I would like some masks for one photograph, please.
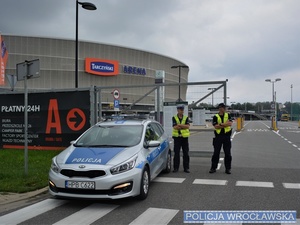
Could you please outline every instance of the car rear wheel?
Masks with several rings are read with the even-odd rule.
[[[150,180],[149,171],[147,167],[145,167],[143,171],[141,180],[140,189],[140,195],[137,197],[141,200],[142,200],[146,199],[148,195],[149,189]]]
[[[166,166],[163,172],[168,173],[170,173],[172,164],[171,153],[170,149],[167,156],[167,161]]]

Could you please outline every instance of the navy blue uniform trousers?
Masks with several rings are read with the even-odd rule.
[[[183,168],[186,170],[190,169],[189,168],[189,160],[190,162],[189,153],[189,145],[188,138],[178,137],[173,137],[174,141],[174,169],[179,169],[180,163],[180,150],[182,147],[183,153]]]
[[[231,168],[231,163],[232,159],[231,152],[231,136],[229,135],[223,134],[219,134],[213,139],[213,143],[214,151],[211,161],[212,163],[211,167],[212,169],[216,169],[218,165],[219,161],[220,153],[222,146],[225,154],[224,162],[225,166],[225,169],[230,170]]]

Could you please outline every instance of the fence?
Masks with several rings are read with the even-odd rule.
[[[173,114],[167,113],[170,118],[162,116],[164,102],[173,102],[175,105],[178,94],[177,89],[178,85],[183,86],[181,95],[189,105],[189,109],[195,109],[200,106],[197,104],[204,102],[208,97],[212,96],[211,106],[213,107],[214,101],[226,103],[227,95],[226,81],[197,82],[174,84],[165,83],[136,86],[121,86],[97,87],[63,90],[47,90],[41,91],[33,90],[29,90],[28,101],[28,145],[29,149],[53,149],[67,147],[71,141],[75,139],[89,127],[99,121],[106,115],[125,113],[136,113],[151,114],[154,112],[156,120],[163,123],[162,119],[166,118],[170,121]],[[1,113],[1,133],[0,146],[7,148],[22,148],[24,141],[24,93],[17,90],[14,92],[8,91],[0,94]]]

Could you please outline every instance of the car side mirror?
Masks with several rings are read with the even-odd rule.
[[[147,144],[147,148],[156,147],[158,147],[160,145],[160,141],[152,140],[153,141],[149,141]]]

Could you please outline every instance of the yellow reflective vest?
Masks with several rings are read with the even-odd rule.
[[[222,120],[219,114],[216,114],[218,124],[225,123],[228,121],[228,113],[224,113],[224,118],[222,123]],[[229,126],[224,128],[223,128],[226,134],[227,133],[231,131],[231,127]],[[215,129],[216,133],[219,134],[221,133],[222,128],[220,129]]]
[[[177,115],[175,115],[174,118],[177,124],[184,124],[185,124],[188,117],[187,116],[183,116],[182,121],[181,119],[181,123],[180,122],[180,121]],[[182,137],[186,138],[190,136],[190,134],[189,129],[181,129],[180,132],[182,136]],[[178,130],[177,130],[173,128],[172,135],[174,137],[179,137],[179,133]]]

